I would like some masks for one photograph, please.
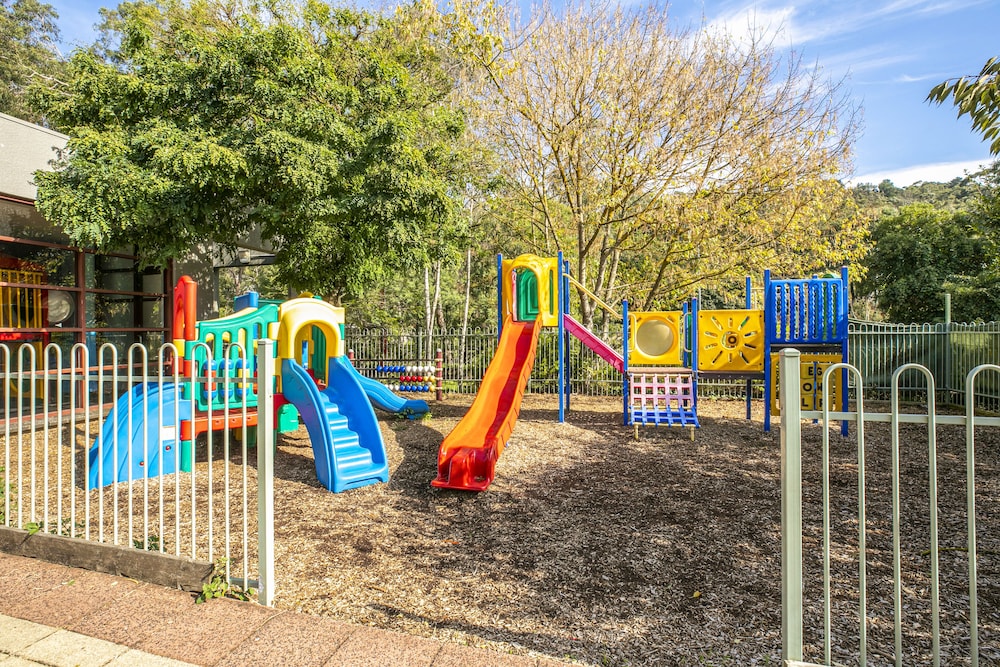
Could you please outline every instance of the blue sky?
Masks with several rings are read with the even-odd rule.
[[[951,105],[933,106],[923,101],[931,87],[949,77],[976,74],[988,58],[1000,54],[996,31],[1000,23],[1000,0],[678,0],[668,5],[671,20],[687,26],[698,26],[703,20],[741,34],[751,25],[774,32],[775,44],[794,50],[807,65],[820,67],[823,73],[835,81],[846,77],[847,91],[863,109],[863,132],[855,146],[855,171],[849,178],[854,182],[877,182],[887,177],[900,187],[916,180],[948,180],[991,161],[985,142],[971,132],[968,118],[958,119]],[[63,42],[68,46],[92,41],[100,7],[118,4],[96,0],[47,0],[59,11]]]

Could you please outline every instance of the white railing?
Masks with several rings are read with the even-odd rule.
[[[66,352],[57,345],[25,344],[15,348],[0,344],[0,408],[3,466],[3,526],[141,549],[214,563],[228,584],[243,590],[257,589],[259,602],[270,605],[274,594],[273,537],[274,373],[272,340],[257,341],[257,374],[252,373],[246,350],[234,342],[226,352],[230,370],[212,374],[211,350],[199,343],[209,362],[186,377],[179,375],[175,346],[164,344],[151,364],[147,348],[133,344],[123,357],[111,343],[100,346],[93,355],[87,345],[77,344]],[[220,392],[237,398],[220,407],[197,408],[196,393]],[[257,407],[248,404],[248,398],[256,393]]]
[[[782,594],[782,656],[788,665],[803,664],[805,658],[826,665],[850,663],[904,664],[980,664],[979,576],[977,535],[996,535],[996,527],[976,525],[976,427],[1000,427],[1000,418],[975,415],[975,383],[985,372],[1000,373],[1000,366],[985,363],[970,371],[965,380],[966,411],[963,415],[937,413],[933,374],[919,364],[903,364],[892,375],[890,412],[866,412],[863,391],[859,391],[855,411],[830,412],[825,394],[822,411],[801,411],[798,401],[799,351],[791,349],[781,352],[779,376],[781,384]],[[927,408],[920,414],[905,413],[899,402],[901,379],[906,373],[922,375],[926,384]],[[938,427],[964,427],[964,448],[942,454],[938,446]],[[836,438],[831,446],[832,420],[854,422],[854,440]],[[828,375],[846,368],[861,386],[860,371],[845,363],[826,368],[822,385],[829,388]],[[951,480],[964,478],[965,485],[940,488],[940,466],[949,464]],[[904,450],[900,429],[903,424],[923,425],[926,430],[923,438],[909,426]],[[951,542],[946,570],[942,570],[942,535]],[[942,529],[941,508],[946,506],[949,518],[964,512],[961,522],[949,521]],[[844,470],[853,470],[857,478],[849,495],[846,489]],[[850,651],[840,642],[834,655],[834,637],[856,638]],[[981,664],[993,664],[1000,657],[994,636],[990,656]],[[888,432],[869,433],[868,423],[888,423]],[[802,420],[816,420],[819,425],[804,436]],[[911,449],[916,438],[926,439],[926,449]],[[941,581],[943,571],[953,585],[944,593]],[[819,504],[821,517],[803,511],[804,506],[813,510]],[[819,481],[803,474],[803,469],[814,472],[818,469]],[[955,589],[964,576],[968,578],[965,590]],[[840,476],[837,487],[831,482],[832,469]],[[837,460],[831,464],[831,448],[838,451]],[[948,651],[942,649],[942,636],[948,637]],[[888,494],[888,499],[875,500],[875,493]],[[806,541],[819,549],[802,550]],[[914,470],[926,457],[926,469]],[[963,455],[964,467],[953,467]],[[822,619],[817,618],[816,607],[822,606]]]

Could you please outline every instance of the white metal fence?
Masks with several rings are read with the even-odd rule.
[[[782,655],[787,664],[943,664],[970,665],[1000,664],[996,583],[1000,571],[998,529],[993,508],[1000,500],[995,464],[996,452],[977,452],[977,436],[1000,425],[1000,418],[976,415],[975,395],[987,377],[1000,375],[1000,365],[982,364],[965,375],[965,414],[944,414],[936,408],[934,374],[926,367],[912,363],[899,366],[890,377],[890,412],[868,412],[864,405],[865,391],[859,391],[854,412],[801,411],[797,400],[783,400],[798,395],[799,352],[787,349],[781,355],[782,615]],[[907,376],[916,376],[926,387],[927,405],[918,413],[907,412],[899,399]],[[836,436],[831,420],[852,421],[853,438]],[[837,364],[825,371],[823,387],[830,373],[846,367],[863,390],[861,372],[854,366]],[[981,592],[988,591],[989,613],[981,615]],[[976,475],[987,464],[992,475]],[[990,629],[988,642],[981,642],[986,627]],[[980,568],[985,555],[989,556],[986,570]],[[819,420],[812,428],[801,420]]]
[[[241,346],[233,343],[227,351],[228,367],[237,371],[220,373],[208,347],[201,344],[209,362],[186,377],[178,374],[177,350],[170,344],[159,347],[153,362],[145,346],[134,344],[122,354],[113,344],[105,344],[93,351],[81,343],[65,351],[57,345],[25,344],[15,348],[0,344],[0,411],[3,463],[2,522],[4,526],[143,549],[215,563],[230,585],[245,591],[257,589],[260,602],[270,604],[274,594],[273,553],[273,342],[259,341],[255,376]],[[195,399],[198,392],[239,397],[221,409],[196,410]],[[247,403],[253,392],[257,394],[259,409]],[[190,437],[191,449],[182,446],[185,436]]]

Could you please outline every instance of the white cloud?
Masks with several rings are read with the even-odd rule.
[[[899,19],[917,14],[926,15],[948,14],[993,1],[989,0],[896,0],[889,2],[874,0],[841,0],[833,5],[825,0],[819,1],[803,0],[770,2],[757,0],[743,0],[742,4],[722,12],[708,23],[708,28],[724,30],[735,37],[744,37],[755,29],[782,38],[795,48],[811,42],[836,38],[881,24],[889,24]]]
[[[890,180],[893,184],[899,187],[907,186],[919,181],[930,182],[948,182],[958,177],[978,171],[992,163],[993,159],[987,157],[979,160],[940,163],[917,165],[895,169],[869,173],[851,177],[845,182],[849,185],[855,185],[863,183],[877,184],[886,179]]]
[[[788,40],[792,16],[795,11],[794,7],[766,8],[753,5],[747,5],[721,15],[709,21],[706,27],[710,32],[720,32],[730,35],[739,41],[750,42],[754,37],[762,34],[766,37],[782,37]]]
[[[946,74],[936,73],[938,74],[928,74],[915,76],[904,74],[897,77],[892,81],[895,83],[916,83],[930,80],[939,81],[948,78]]]

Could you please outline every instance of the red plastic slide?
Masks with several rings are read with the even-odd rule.
[[[442,443],[439,450],[437,478],[430,483],[436,487],[475,491],[484,491],[493,482],[495,465],[516,423],[524,391],[531,373],[541,324],[540,319],[530,322],[514,321],[508,317],[504,323],[497,349],[486,371],[479,391],[469,411]]]

